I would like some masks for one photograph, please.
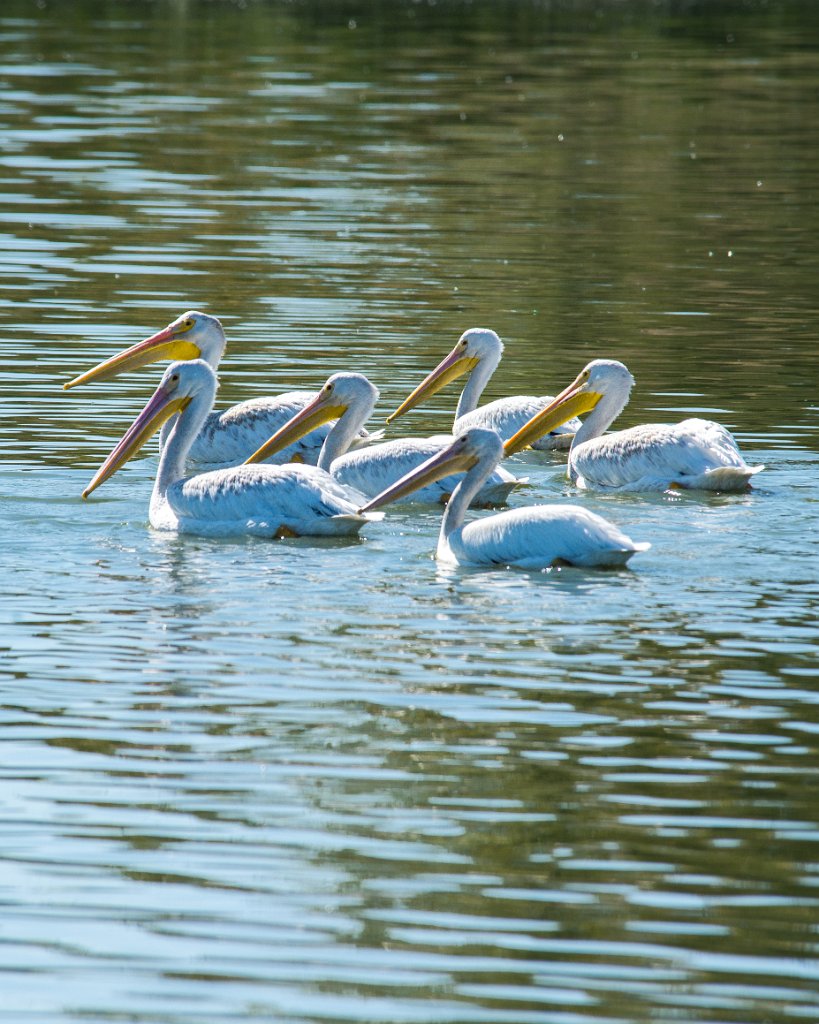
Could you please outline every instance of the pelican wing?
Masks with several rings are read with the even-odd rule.
[[[725,490],[744,489],[750,477],[764,467],[750,467],[742,457],[731,434],[719,423],[692,417],[675,424],[645,424],[589,440],[573,450],[570,461],[570,472],[579,486],[628,490],[664,490],[671,486]]]
[[[222,536],[244,534],[264,536],[345,535],[355,533],[371,516],[361,516],[356,511],[365,498],[342,486],[327,473],[312,466],[290,465],[244,465],[205,473],[176,483],[168,489],[168,505],[178,521],[176,528],[183,532]]]
[[[189,461],[198,465],[219,465],[234,466],[243,461],[313,398],[316,393],[307,391],[294,391],[277,397],[263,397],[246,401],[219,412],[210,413],[190,450]],[[275,456],[274,462],[285,463],[296,459],[315,465],[323,441],[330,428],[329,424],[313,431]]]
[[[490,402],[462,416],[454,422],[453,432],[458,433],[474,427],[481,427],[494,430],[504,441],[511,437],[537,414],[554,400],[549,396],[509,396]],[[565,449],[569,447],[574,434],[581,424],[578,418],[574,417],[565,423],[557,427],[533,443],[532,447],[541,450]]]
[[[416,469],[452,441],[452,436],[439,435],[433,438],[403,438],[349,452],[334,460],[331,469],[335,479],[366,494],[368,498],[374,497],[408,473]],[[476,507],[503,503],[511,490],[527,481],[516,477],[499,466],[486,481],[473,502]],[[426,486],[399,500],[407,502],[441,503],[447,501],[462,474],[454,474]]]
[[[453,532],[439,557],[462,564],[481,565],[505,565],[529,569],[546,568],[558,562],[580,566],[611,567],[623,566],[634,553],[647,549],[650,545],[633,541],[611,522],[578,505],[538,505],[509,510],[474,521]]]
[[[188,461],[198,467],[236,466],[245,460],[309,403],[315,398],[315,391],[293,391],[276,397],[263,397],[246,401],[219,412],[210,413],[192,446]],[[266,461],[279,464],[295,461],[316,465],[322,445],[336,420],[318,426]],[[383,432],[372,435],[363,429],[354,442],[355,446],[365,444]]]

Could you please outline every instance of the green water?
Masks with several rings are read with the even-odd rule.
[[[808,3],[747,3],[44,3],[7,0],[0,10],[0,774],[0,1021],[222,1024],[231,1021],[499,1024],[782,1024],[819,1018],[819,713],[816,297],[819,175],[818,13]],[[218,403],[319,385],[336,369],[364,371],[382,390],[373,429],[471,325],[494,327],[507,349],[486,396],[560,390],[596,355],[625,360],[638,381],[621,425],[704,414],[728,425],[750,461],[767,464],[752,493],[732,496],[577,495],[565,481],[561,456],[526,454],[511,461],[532,483],[512,504],[578,499],[653,545],[623,573],[444,570],[432,561],[440,513],[401,505],[354,543],[217,541],[153,534],[146,521],[156,453],[131,463],[86,503],[79,493],[156,385],[160,367],[66,393],[61,383],[192,307],[220,315],[229,335]],[[451,388],[394,425],[396,435],[447,431],[456,396]]]

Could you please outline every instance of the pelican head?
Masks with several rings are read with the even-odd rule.
[[[395,501],[420,488],[450,475],[470,470],[480,462],[494,466],[503,456],[503,444],[495,430],[475,427],[456,437],[454,441],[383,491],[360,509],[360,513],[371,511],[385,504]]]
[[[67,389],[92,381],[103,381],[153,362],[166,359],[181,360],[203,359],[215,370],[224,352],[226,341],[221,322],[215,317],[199,311],[187,311],[162,330],[106,360],[62,386]]]
[[[252,455],[246,460],[246,464],[261,462],[282,450],[322,424],[339,418],[349,409],[356,411],[356,420],[363,422],[369,417],[379,396],[378,390],[363,374],[340,372],[330,376],[315,398],[285,424]]]
[[[84,499],[135,455],[153,434],[172,416],[183,411],[197,394],[208,388],[214,395],[218,385],[215,373],[208,363],[202,360],[172,362],[166,370],[154,394],[81,494]]]
[[[625,365],[617,360],[596,359],[587,364],[574,381],[504,443],[504,451],[506,455],[515,453],[534,443],[537,439],[574,417],[590,412],[605,398],[621,410],[627,402],[634,379]]]
[[[460,376],[469,373],[480,364],[485,364],[488,378],[500,362],[503,351],[503,342],[494,330],[483,328],[471,328],[464,332],[450,353],[427,376],[387,419],[388,423],[407,412]]]

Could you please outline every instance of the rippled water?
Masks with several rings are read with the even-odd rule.
[[[819,1018],[819,759],[816,350],[817,14],[798,4],[181,4],[82,3],[41,7],[8,0],[0,12],[0,498],[2,787],[0,791],[0,1021],[121,1020],[167,1024],[260,1019],[291,1022],[781,1023]],[[358,542],[225,542],[152,534],[146,519],[155,455],[133,462],[86,503],[81,489],[151,392],[158,368],[66,394],[61,383],[191,307],[222,316],[229,338],[219,403],[321,383],[335,369],[362,369],[381,387],[380,420],[471,325],[494,326],[508,346],[488,396],[561,388],[595,355],[624,359],[639,382],[622,424],[700,413],[722,420],[765,471],[753,493],[736,496],[579,496],[653,548],[621,573],[440,570],[431,558],[440,516],[432,509],[400,505]],[[515,458],[533,484],[515,505],[569,496],[559,455]],[[395,425],[406,434],[446,430],[456,397],[450,390]]]

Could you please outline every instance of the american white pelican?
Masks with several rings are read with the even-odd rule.
[[[332,375],[314,398],[249,459],[249,463],[262,461],[306,432],[332,419],[336,420],[321,449],[317,466],[330,472],[337,481],[372,497],[438,452],[452,440],[449,436],[397,439],[348,452],[351,442],[373,411],[379,392],[365,376],[357,373],[337,373]],[[503,503],[512,489],[524,482],[498,466],[487,478],[474,496],[476,505],[495,505]],[[458,480],[456,475],[429,483],[407,500],[442,503],[448,499]]]
[[[370,517],[356,511],[364,499],[343,488],[328,474],[314,466],[292,465],[242,466],[216,470],[184,479],[186,457],[214,401],[218,382],[212,368],[203,360],[172,362],[151,399],[82,493],[84,499],[126,462],[165,421],[176,415],[175,423],[162,450],[150,504],[149,522],[156,529],[210,536],[347,536],[356,534]]]
[[[467,382],[460,396],[453,423],[453,435],[475,426],[494,429],[504,441],[511,436],[552,400],[551,396],[540,397],[524,395],[504,397],[478,407],[478,402],[485,387],[500,362],[504,347],[500,338],[493,329],[473,328],[464,332],[450,353],[427,376],[387,419],[388,423],[407,412],[463,374],[469,374]],[[543,450],[568,448],[580,421],[572,420],[537,438],[531,446]]]
[[[504,444],[506,453],[511,454],[527,446],[531,440],[571,416],[587,414],[576,433],[569,452],[567,473],[578,487],[627,491],[665,490],[671,487],[723,491],[740,491],[746,489],[752,476],[761,471],[765,466],[749,466],[740,453],[732,435],[717,422],[692,417],[675,424],[644,424],[601,436],[626,405],[634,379],[623,363],[617,361],[597,359],[589,363],[570,386]]]
[[[261,397],[240,403],[220,412],[210,412],[191,448],[189,461],[200,466],[235,465],[243,461],[281,426],[292,418],[314,395],[313,391],[289,391],[276,397]],[[226,340],[221,323],[216,317],[197,311],[188,311],[157,333],[106,360],[64,385],[66,390],[91,381],[104,381],[155,361],[203,359],[216,371],[225,350]],[[315,464],[322,444],[330,428],[324,425],[278,453],[275,462],[297,461]],[[365,430],[362,435],[353,439],[353,446],[367,441],[369,436]],[[163,446],[172,423],[163,428],[160,441]]]
[[[529,506],[505,511],[463,524],[463,519],[471,498],[503,455],[503,443],[495,431],[473,427],[459,436],[445,448],[362,507],[361,512],[366,513],[401,497],[433,480],[457,470],[467,471],[454,490],[443,514],[436,555],[440,561],[462,565],[495,566],[514,566],[527,569],[542,569],[560,563],[589,567],[622,567],[634,553],[648,549],[651,545],[633,541],[612,523],[584,508],[570,504]]]

